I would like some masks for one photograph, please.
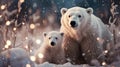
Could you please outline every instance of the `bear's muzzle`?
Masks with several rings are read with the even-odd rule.
[[[74,28],[78,26],[79,25],[75,22],[77,21],[71,21],[70,23],[71,27],[73,27]]]

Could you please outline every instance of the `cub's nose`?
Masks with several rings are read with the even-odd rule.
[[[51,46],[55,46],[55,42],[51,42]]]
[[[77,26],[76,21],[71,21],[70,23],[71,27],[76,27]]]

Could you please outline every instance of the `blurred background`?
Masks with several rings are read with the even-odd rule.
[[[117,44],[115,45],[120,46],[120,42],[119,44],[120,38],[120,0],[0,0],[0,52],[2,52],[8,49],[19,47],[26,49],[32,56],[34,53],[35,49],[39,48],[43,40],[42,39],[42,33],[45,32],[52,30],[59,30],[60,26],[60,20],[61,16],[60,9],[64,7],[67,8],[73,7],[74,6],[78,6],[86,8],[91,7],[94,9],[94,14],[100,18],[102,19],[102,20],[111,31],[113,35],[114,39],[114,44]]]

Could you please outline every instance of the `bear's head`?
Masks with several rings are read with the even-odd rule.
[[[52,31],[47,33],[45,31],[44,34],[44,40],[46,40],[46,44],[47,43],[51,46],[55,46],[61,44],[62,42],[64,33],[61,33],[56,31]]]
[[[69,9],[65,8],[62,8],[61,11],[62,16],[61,20],[61,24],[65,26],[67,26],[73,29],[78,29],[78,27],[82,27],[84,25],[88,24],[88,22],[92,21],[90,20],[91,16],[92,12],[93,14],[93,9],[91,8],[87,8],[87,9],[79,7],[73,7]]]

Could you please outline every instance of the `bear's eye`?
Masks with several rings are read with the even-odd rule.
[[[48,38],[51,39],[51,37]]]
[[[71,16],[72,15],[67,16],[70,18]]]
[[[81,18],[81,15],[78,15],[79,18]]]
[[[56,40],[59,38],[55,37]]]

